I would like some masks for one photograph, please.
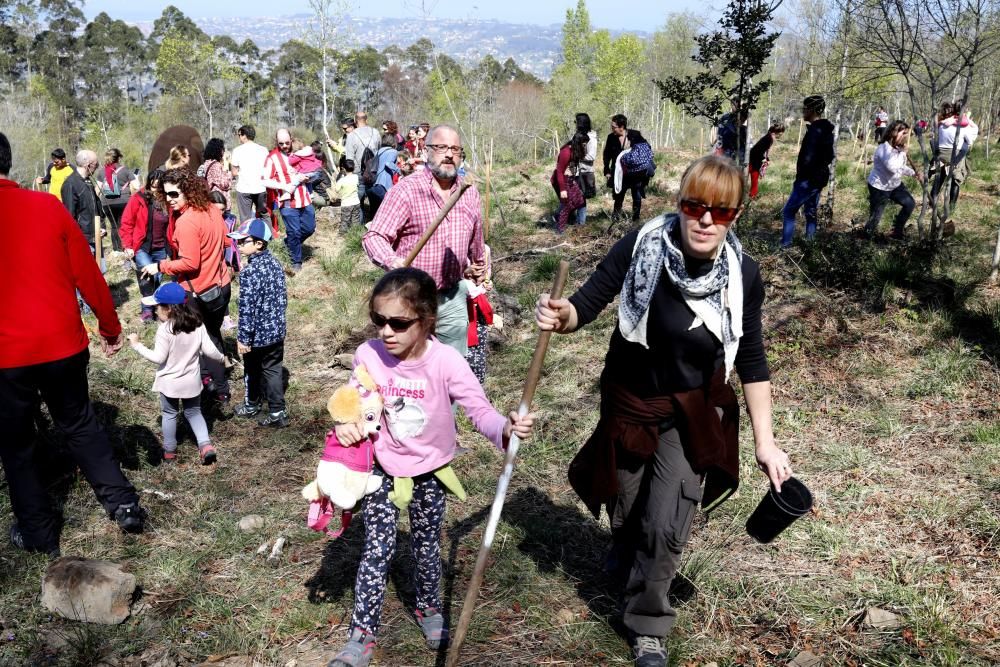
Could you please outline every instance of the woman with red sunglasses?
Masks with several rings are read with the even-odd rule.
[[[581,289],[566,300],[540,295],[536,310],[538,328],[567,334],[593,321],[616,296],[620,297],[618,315],[601,379],[601,412],[596,430],[570,465],[569,478],[574,489],[597,518],[603,505],[610,515],[612,543],[606,568],[624,589],[624,618],[638,667],[666,667],[665,641],[677,616],[667,596],[700,501],[705,512],[713,509],[737,489],[739,468],[737,431],[739,412],[735,393],[728,381],[733,368],[740,376],[752,424],[758,464],[778,490],[791,475],[790,457],[775,444],[772,428],[769,373],[762,341],[761,310],[764,294],[758,263],[745,254],[732,228],[742,211],[745,180],[732,160],[708,155],[689,166],[681,179],[677,212],[663,214],[619,240]]]

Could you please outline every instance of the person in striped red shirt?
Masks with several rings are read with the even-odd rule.
[[[289,162],[293,139],[288,129],[281,128],[276,132],[275,141],[276,145],[265,160],[262,182],[269,192],[268,202],[270,208],[276,204],[285,223],[285,243],[292,261],[294,273],[302,269],[302,244],[315,232],[315,210],[311,202],[311,198],[305,183],[308,177],[297,172]],[[272,223],[277,231],[272,207]]]
[[[363,239],[363,245],[370,259],[376,264],[388,270],[402,267],[406,257],[415,246],[447,200],[461,184],[458,167],[463,158],[461,138],[455,129],[445,124],[431,129],[427,136],[427,163],[425,168],[400,181],[390,189]],[[483,231],[480,196],[474,185],[462,196],[412,263],[413,267],[423,270],[434,278],[439,292],[439,305],[435,333],[440,341],[453,347],[464,356],[467,350],[468,313],[467,308],[467,291],[462,277],[481,283],[485,278]]]

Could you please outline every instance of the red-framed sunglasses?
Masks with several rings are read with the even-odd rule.
[[[710,212],[714,222],[719,223],[730,223],[736,218],[740,211],[740,208],[734,208],[714,206],[709,206],[699,202],[685,199],[680,201],[680,209],[686,215],[693,218],[701,219],[706,212]]]

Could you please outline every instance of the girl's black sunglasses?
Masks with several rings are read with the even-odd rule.
[[[378,329],[382,329],[387,323],[394,332],[404,332],[420,319],[414,318],[408,319],[395,317],[387,318],[375,312],[371,312],[370,317],[371,321]]]

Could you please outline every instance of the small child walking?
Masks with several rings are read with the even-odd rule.
[[[138,334],[133,333],[128,336],[132,349],[148,360],[159,365],[152,388],[159,392],[162,415],[163,445],[163,457],[166,462],[176,460],[178,415],[182,411],[196,439],[201,463],[208,466],[217,460],[217,452],[211,443],[206,423],[201,411],[200,400],[202,389],[200,359],[202,354],[219,363],[224,357],[211,340],[199,314],[186,303],[186,293],[179,283],[170,282],[160,286],[153,295],[142,299],[144,305],[155,307],[155,314],[160,322],[156,335],[154,347],[151,351],[140,342]]]
[[[415,568],[416,620],[429,647],[436,650],[447,638],[439,589],[441,576],[440,539],[444,520],[446,487],[461,493],[461,488],[449,465],[456,452],[456,425],[450,402],[460,404],[476,428],[499,448],[506,448],[512,433],[527,439],[533,427],[534,415],[500,414],[491,405],[467,363],[457,351],[433,337],[438,301],[436,284],[429,275],[415,268],[401,268],[386,273],[375,287],[369,301],[370,316],[380,336],[361,345],[355,355],[355,365],[364,365],[377,385],[385,403],[381,429],[374,442],[375,472],[383,477],[382,487],[361,500],[366,535],[355,586],[355,600],[348,642],[331,662],[329,667],[364,667],[370,663],[376,641],[389,566],[395,551],[400,504],[408,508]],[[334,429],[341,443],[359,443],[365,433],[358,424],[337,424]]]
[[[770,126],[766,134],[757,141],[749,151],[749,173],[751,185],[749,195],[750,199],[756,199],[759,189],[759,182],[770,162],[769,157],[769,152],[775,141],[779,140],[786,129],[784,123],[776,122]]]
[[[284,427],[289,425],[283,386],[282,369],[286,326],[287,292],[284,273],[279,262],[268,250],[268,243],[272,237],[270,225],[256,218],[244,223],[228,236],[238,242],[240,252],[245,261],[239,277],[237,340],[239,354],[243,355],[245,395],[243,403],[234,410],[235,415],[248,418],[260,415],[258,422],[261,426]],[[263,407],[263,401],[267,401],[267,411]]]
[[[339,231],[346,232],[353,225],[362,225],[362,219],[360,201],[358,190],[359,181],[358,175],[354,173],[355,161],[342,156],[339,166],[345,174],[336,181],[336,196],[340,201],[341,222]]]

